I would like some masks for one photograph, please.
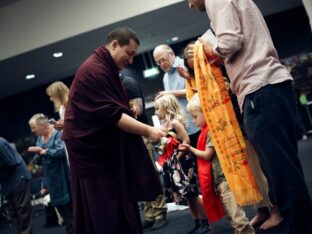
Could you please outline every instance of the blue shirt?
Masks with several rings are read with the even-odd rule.
[[[165,91],[176,90],[180,90],[185,89],[185,79],[181,77],[178,73],[176,68],[179,66],[181,67],[185,67],[184,64],[184,60],[177,56],[174,62],[173,67],[171,71],[164,74],[163,81],[164,89]],[[178,97],[178,99],[184,110],[188,123],[187,131],[188,135],[190,135],[194,134],[199,131],[199,128],[194,125],[191,115],[188,113],[186,109],[187,103],[186,97]]]
[[[0,182],[2,191],[5,195],[9,194],[17,188],[20,183],[22,179],[29,180],[31,179],[31,175],[27,169],[25,162],[19,154],[5,139],[0,137]]]

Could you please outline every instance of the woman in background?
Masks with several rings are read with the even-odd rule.
[[[36,145],[28,148],[28,152],[36,154],[43,159],[42,160],[44,170],[44,174],[50,196],[52,206],[57,208],[63,219],[66,226],[66,234],[73,234],[72,215],[71,190],[69,168],[67,163],[64,143],[61,139],[61,132],[54,129],[52,125],[49,122],[47,116],[41,113],[38,113],[31,117],[29,121],[30,130],[37,135]]]
[[[59,130],[63,130],[64,124],[64,117],[66,105],[68,100],[69,90],[67,86],[62,82],[61,81],[57,81],[48,86],[46,90],[47,95],[50,97],[50,101],[52,101],[54,105],[55,111],[55,112],[59,112],[60,119],[52,124],[53,124],[55,129]]]
[[[49,124],[53,124],[53,126],[56,130],[61,131],[63,130],[64,126],[65,109],[68,101],[69,93],[69,89],[64,83],[60,81],[56,81],[48,86],[46,90],[46,94],[50,97],[50,101],[52,101],[54,105],[55,112],[59,112],[60,119],[57,121],[53,120],[55,119],[49,120]],[[68,153],[65,145],[65,151],[68,164],[69,166]]]

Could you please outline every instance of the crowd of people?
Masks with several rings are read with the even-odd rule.
[[[258,225],[265,231],[286,223],[291,234],[312,234],[312,204],[298,156],[296,129],[296,105],[291,75],[280,62],[265,22],[258,8],[251,0],[239,1],[217,0],[188,0],[189,7],[207,13],[210,20],[211,32],[217,40],[212,40],[205,34],[196,41],[187,45],[182,58],[176,55],[169,45],[162,44],[155,47],[153,54],[154,60],[164,73],[163,82],[164,90],[155,95],[155,114],[161,122],[160,127],[148,125],[144,102],[144,96],[139,84],[133,78],[119,75],[122,69],[133,62],[140,44],[139,38],[132,29],[125,27],[116,28],[108,34],[105,44],[96,49],[80,66],[69,89],[60,81],[51,84],[46,91],[59,115],[59,120],[50,119],[43,113],[34,114],[29,121],[29,128],[37,137],[35,145],[28,148],[28,152],[32,153],[42,160],[45,181],[51,198],[51,204],[63,219],[67,233],[86,234],[119,234],[124,233],[141,234],[144,228],[160,229],[169,224],[166,219],[167,211],[166,200],[172,200],[178,204],[186,204],[189,208],[194,224],[187,232],[191,234],[212,233],[211,223],[216,222],[225,216],[233,228],[234,232],[243,234],[256,233],[253,226]],[[2,188],[12,205],[19,233],[32,233],[32,227],[29,182],[31,177],[17,151],[4,139],[0,137],[0,175]],[[248,138],[260,163],[256,173],[252,166],[251,157],[246,150]],[[257,215],[249,221],[242,207],[247,205],[258,205]],[[154,147],[157,143],[159,156],[157,162],[161,170],[161,180],[154,159]],[[144,201],[144,221],[142,225],[138,207],[138,201]],[[233,107],[231,100],[233,95],[237,97],[237,105]],[[264,175],[266,182],[260,182],[259,175]],[[264,183],[265,190],[260,190]],[[227,78],[221,68],[226,71]]]

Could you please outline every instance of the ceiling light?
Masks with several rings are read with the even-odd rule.
[[[176,36],[174,37],[173,38],[172,36],[171,41],[176,41],[180,38]]]
[[[35,74],[28,74],[27,76],[26,74],[26,78],[25,76],[26,80],[27,80],[35,78]]]
[[[58,58],[63,56],[63,53],[61,52],[55,52],[54,54],[53,52],[53,57]]]

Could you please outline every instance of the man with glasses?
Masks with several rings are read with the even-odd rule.
[[[184,60],[177,56],[175,54],[171,47],[167,45],[163,44],[156,47],[153,52],[153,56],[156,63],[165,73],[163,79],[164,91],[159,92],[156,98],[166,94],[171,94],[177,97],[180,103],[183,107],[188,121],[188,126],[187,131],[191,141],[192,146],[196,147],[199,130],[194,124],[191,117],[186,110],[186,105],[187,105],[185,85],[185,79],[180,76],[177,71],[177,67],[184,67]]]

